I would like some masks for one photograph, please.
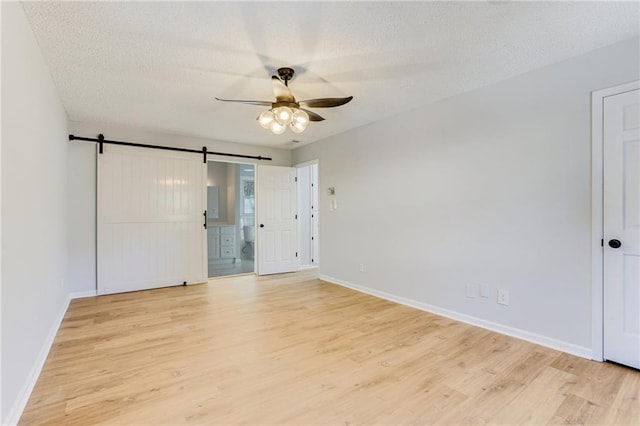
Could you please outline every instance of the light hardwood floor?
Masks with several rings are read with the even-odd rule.
[[[206,284],[73,300],[19,424],[89,425],[278,424],[486,424],[640,424],[640,372],[617,365],[593,362],[319,281],[311,272],[265,277],[246,276],[216,280]]]

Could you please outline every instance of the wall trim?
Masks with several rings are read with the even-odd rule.
[[[6,418],[2,424],[5,425],[17,425],[30,397],[42,370],[59,329],[69,306],[71,300],[81,298],[92,297],[97,296],[97,290],[91,290],[87,291],[73,292],[68,294],[62,307],[52,324],[52,326],[43,344],[40,352],[26,380],[21,389],[15,402]]]
[[[298,168],[316,164],[319,164],[319,159],[315,158],[317,159],[314,159],[295,164],[293,167]]]
[[[327,282],[335,284],[390,301],[472,325],[530,342],[536,344],[584,358],[591,359],[592,354],[590,348],[577,345],[520,329],[507,326],[465,314],[395,295],[382,291],[355,284],[326,275],[320,274],[319,278]]]
[[[55,318],[33,366],[14,403],[5,419],[3,421],[2,425],[17,425],[30,397],[42,370],[60,326],[61,325],[70,302],[72,298],[70,293],[66,298],[58,314]]]
[[[97,296],[97,290],[93,289],[95,290],[91,290],[75,292],[70,293],[69,298],[70,300],[89,297],[93,297]]]
[[[300,266],[298,269],[298,271],[305,271],[314,269],[318,269],[319,268],[318,265],[303,265],[305,266]]]
[[[591,261],[592,269],[592,359],[599,361],[604,361],[604,300],[603,293],[604,279],[603,272],[604,252],[600,242],[604,238],[603,215],[604,211],[603,190],[603,151],[604,147],[603,104],[606,97],[620,94],[640,88],[640,80],[635,81],[612,87],[591,92],[591,129],[592,151],[592,165],[591,170],[592,176],[591,195],[592,217],[592,257]]]

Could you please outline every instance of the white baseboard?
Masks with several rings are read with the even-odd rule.
[[[69,304],[72,299],[82,298],[96,296],[97,290],[88,290],[90,291],[74,292],[69,294],[66,299],[60,311],[54,320],[48,335],[43,344],[40,352],[30,372],[28,377],[20,391],[16,400],[8,415],[2,424],[5,426],[16,426],[20,418],[32,392],[43,367],[55,338],[68,308]]]
[[[298,271],[301,271],[314,269],[318,269],[318,266],[316,265],[302,265],[304,266],[299,266]]]
[[[527,331],[488,321],[483,319],[427,304],[363,286],[354,284],[332,277],[320,274],[319,278],[325,281],[355,290],[364,293],[431,313],[476,326],[543,346],[588,359],[592,359],[592,352],[591,348],[584,347]]]
[[[73,295],[69,294],[66,299],[61,309],[53,322],[49,332],[44,342],[33,366],[15,401],[3,423],[4,426],[13,426],[17,424],[33,390],[43,367],[63,319]]]
[[[71,299],[76,299],[81,298],[92,297],[97,296],[97,290],[93,290],[77,292],[72,292],[69,297]]]

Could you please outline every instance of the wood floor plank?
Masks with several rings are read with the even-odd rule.
[[[244,276],[212,280],[204,284],[72,300],[37,383],[19,425],[78,425],[325,424],[542,424],[640,424],[640,372],[616,365],[590,361],[323,282],[312,271],[264,277]]]
[[[569,393],[547,424],[552,425],[579,424],[604,424],[604,411],[601,407],[594,403]]]
[[[573,375],[547,366],[541,373],[491,420],[499,424],[544,424],[548,423],[565,400],[572,386],[576,384],[577,378]]]

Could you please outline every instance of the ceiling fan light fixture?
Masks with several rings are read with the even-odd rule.
[[[291,108],[284,106],[280,107],[278,107],[273,110],[275,117],[278,122],[279,123],[286,126],[286,125],[290,123],[293,115],[293,112]]]
[[[271,123],[270,130],[275,134],[283,134],[286,130],[286,125],[283,125],[281,124],[276,120]]]
[[[272,110],[267,110],[260,114],[260,115],[258,119],[260,125],[265,129],[270,129],[272,124],[275,120],[275,115]]]
[[[295,76],[292,68],[284,67],[277,70],[278,76],[274,75],[271,78],[273,93],[276,101],[226,99],[215,97],[218,101],[239,103],[262,106],[272,108],[259,115],[257,120],[262,128],[271,130],[275,134],[283,134],[289,126],[295,134],[303,132],[311,121],[317,122],[325,120],[321,115],[309,110],[301,110],[300,105],[304,108],[329,108],[341,106],[351,101],[353,96],[341,98],[322,98],[308,99],[297,102],[287,83]]]
[[[304,110],[296,109],[293,114],[292,117],[292,124],[299,124],[304,126],[305,128],[309,121],[309,116]]]
[[[305,124],[298,122],[292,122],[290,125],[291,130],[295,133],[302,133],[306,128],[306,124]]]

